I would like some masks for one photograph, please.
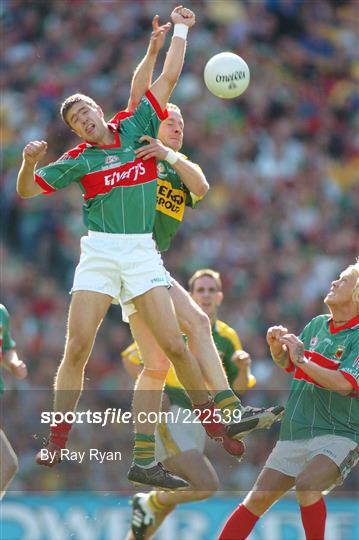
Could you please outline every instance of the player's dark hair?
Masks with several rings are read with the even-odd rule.
[[[90,97],[84,94],[77,93],[72,95],[65,99],[65,101],[61,104],[60,113],[63,120],[69,127],[71,127],[67,119],[67,115],[69,111],[74,104],[82,101],[90,105],[95,108],[98,107],[97,103]]]
[[[206,269],[200,269],[195,272],[191,277],[188,282],[189,290],[191,292],[193,292],[195,281],[204,276],[212,278],[216,283],[218,290],[218,291],[222,291],[222,283],[220,273],[208,268]]]

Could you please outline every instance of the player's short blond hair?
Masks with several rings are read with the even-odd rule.
[[[182,116],[182,113],[180,108],[176,105],[172,103],[168,103],[166,107],[167,110],[170,111],[168,110],[173,110],[177,112]]]
[[[222,291],[222,283],[220,273],[208,268],[204,269],[200,269],[195,272],[190,278],[188,282],[189,290],[191,292],[193,292],[195,282],[200,278],[205,276],[208,277],[213,278],[216,283],[218,291]]]
[[[64,101],[61,105],[60,109],[60,113],[63,120],[69,127],[71,127],[67,119],[67,115],[69,111],[74,104],[82,101],[88,104],[94,108],[99,108],[98,104],[90,97],[84,94],[80,93],[75,93],[64,100]]]
[[[344,271],[348,272],[352,275],[356,275],[356,282],[353,288],[353,290],[352,297],[354,302],[359,303],[359,256],[356,261],[353,265],[348,266],[348,268]]]

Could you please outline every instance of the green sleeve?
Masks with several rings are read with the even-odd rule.
[[[141,100],[130,119],[129,127],[134,131],[134,135],[137,139],[144,135],[148,135],[156,138],[158,134],[158,131],[161,121],[167,118],[167,110],[162,110],[156,99],[150,91],[147,91],[145,96]]]
[[[50,194],[56,191],[67,187],[72,183],[80,180],[88,171],[85,160],[80,157],[71,157],[70,153],[66,153],[56,161],[36,170],[35,175],[36,182],[41,186],[45,194]]]
[[[312,331],[314,323],[315,320],[316,322],[316,318],[310,321],[304,328],[299,336],[299,339],[303,342],[304,346],[305,349],[309,349],[310,345],[310,341],[313,336],[312,337],[313,332]]]
[[[8,312],[4,305],[0,305],[1,326],[2,334],[2,351],[4,352],[10,350],[14,348],[16,344],[12,338],[10,334],[9,325],[9,321],[10,317]]]
[[[359,337],[357,330],[355,335],[350,347],[344,351],[343,355],[339,369],[343,374],[353,385],[355,390],[359,392]],[[352,330],[353,334],[355,333],[355,330]]]

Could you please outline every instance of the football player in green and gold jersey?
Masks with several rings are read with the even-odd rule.
[[[186,478],[190,484],[190,489],[174,493],[155,491],[146,494],[138,493],[133,498],[132,533],[128,534],[126,540],[140,539],[149,540],[169,513],[173,511],[177,504],[209,498],[218,489],[219,481],[215,470],[204,454],[204,431],[189,412],[191,404],[176,376],[174,369],[170,367],[165,382],[165,393],[169,406],[169,410],[178,421],[158,424],[156,439],[158,456],[169,470],[175,471]],[[192,298],[209,317],[213,338],[231,388],[236,392],[242,393],[256,385],[256,380],[251,371],[251,359],[248,353],[244,351],[236,331],[217,317],[218,310],[223,300],[222,284],[220,274],[210,269],[200,269],[189,279],[189,291]],[[124,364],[129,374],[134,378],[141,373],[143,363],[137,344],[133,343],[121,354]],[[282,416],[283,407],[278,406],[267,410],[268,415],[272,412],[272,418],[267,427]]]
[[[184,122],[180,109],[171,103],[167,105],[168,115],[161,123],[157,138],[146,134],[139,141],[148,143],[135,150],[136,156],[143,158],[143,162],[156,157],[158,178],[156,214],[154,224],[154,236],[159,250],[164,251],[168,249],[175,234],[183,219],[186,206],[195,207],[198,201],[205,195],[209,188],[207,181],[200,167],[180,152],[183,142]],[[229,418],[237,418],[222,437],[224,441],[223,446],[236,457],[240,457],[244,450],[244,444],[240,441],[232,441],[227,445],[226,436],[233,438],[243,438],[246,432],[268,426],[276,419],[273,413],[273,408],[267,409],[242,406],[240,400],[231,387],[213,339],[209,317],[178,282],[171,278],[170,296],[173,302],[180,328],[188,339],[189,348],[199,363],[203,377],[212,393],[215,407]],[[139,413],[152,413],[160,410],[163,385],[170,366],[167,356],[154,338],[148,326],[132,303],[127,303],[123,311],[125,319],[129,321],[132,334],[140,350],[144,366],[136,382],[133,404],[135,427],[135,464],[139,463],[142,458],[141,440],[136,436],[139,431],[153,438],[156,426],[149,422],[138,422]],[[149,51],[134,73],[129,104],[129,110],[134,109],[151,83],[157,52]],[[243,449],[238,445],[234,447],[234,442],[241,443]]]

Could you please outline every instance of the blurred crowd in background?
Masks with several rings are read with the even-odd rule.
[[[197,25],[190,30],[184,71],[172,99],[182,110],[185,123],[184,152],[202,167],[212,189],[196,210],[188,210],[185,221],[164,261],[169,271],[183,284],[197,268],[210,267],[222,273],[225,300],[219,316],[237,330],[245,349],[251,353],[257,386],[243,401],[259,405],[285,401],[290,380],[271,364],[265,340],[267,326],[284,322],[292,332],[299,332],[308,320],[325,310],[322,302],[331,280],[359,253],[359,127],[357,3],[353,0],[302,0],[198,1],[185,3],[196,12]],[[1,265],[2,301],[11,313],[11,330],[21,357],[28,365],[30,376],[5,398],[8,435],[22,458],[21,471],[12,489],[55,489],[65,487],[111,490],[129,489],[124,474],[97,474],[79,466],[63,478],[56,469],[39,473],[32,460],[40,441],[27,436],[34,415],[41,409],[36,389],[50,387],[63,350],[70,287],[79,255],[79,239],[84,232],[81,195],[75,186],[49,197],[21,200],[14,189],[24,146],[33,139],[49,141],[45,165],[79,142],[59,118],[60,101],[76,91],[87,93],[102,105],[107,119],[127,104],[132,73],[147,48],[153,15],[159,14],[161,23],[168,21],[174,1],[7,0],[0,5],[2,25],[0,118],[2,123],[1,211],[2,219]],[[120,308],[112,307],[100,332],[86,372],[86,388],[96,389],[92,402],[107,408],[106,391],[122,389],[117,398],[129,409],[132,384],[120,363],[119,353],[130,343],[129,327],[122,323]],[[203,84],[203,67],[212,55],[228,49],[244,57],[251,69],[251,83],[245,94],[236,100],[221,100],[211,95]],[[276,429],[270,434],[254,434],[248,444],[247,458],[240,467],[210,442],[209,452],[222,479],[222,489],[248,489],[274,443]],[[108,433],[93,430],[90,438],[75,432],[71,444],[119,445],[130,455],[132,435],[122,428]],[[352,489],[358,481],[357,473],[347,480],[346,489]],[[163,64],[164,52],[157,61],[159,70]]]

